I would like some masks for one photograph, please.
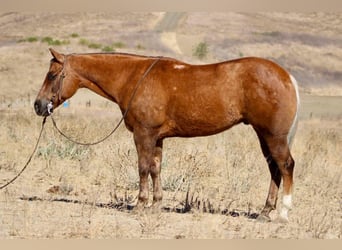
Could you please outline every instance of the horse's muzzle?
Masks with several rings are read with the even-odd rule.
[[[37,99],[34,104],[34,108],[37,115],[44,116],[49,116],[53,111],[53,105],[51,101],[45,100],[39,100]]]

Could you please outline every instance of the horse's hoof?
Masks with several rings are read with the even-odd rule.
[[[162,202],[160,201],[156,202],[155,201],[151,207],[153,212],[154,213],[161,213],[163,211]]]
[[[288,215],[289,208],[285,207],[283,207],[277,219],[277,222],[286,223],[288,223],[289,222]]]
[[[162,212],[161,208],[160,207],[156,207],[152,205],[153,206],[147,207],[145,208],[144,211],[146,214],[157,214]]]
[[[255,219],[259,222],[263,222],[263,223],[267,222],[271,222],[271,218],[267,215],[261,214]]]
[[[289,220],[287,216],[286,217],[280,216],[278,216],[275,220],[275,222],[280,223],[285,223],[283,224],[289,223]]]
[[[139,202],[133,207],[132,212],[134,214],[138,214],[142,213],[145,209],[145,204]]]

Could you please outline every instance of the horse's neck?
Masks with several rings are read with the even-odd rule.
[[[116,102],[120,101],[122,89],[133,83],[129,80],[133,74],[142,58],[119,55],[105,55],[95,54],[93,55],[78,55],[74,57],[74,62],[73,67],[79,76],[86,80],[81,87],[85,87],[106,98]]]

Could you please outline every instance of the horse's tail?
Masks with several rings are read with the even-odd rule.
[[[295,134],[297,129],[298,123],[298,115],[300,104],[300,100],[298,86],[296,79],[291,75],[290,74],[290,78],[293,85],[295,89],[296,93],[297,107],[295,115],[287,137],[289,147],[291,148]]]

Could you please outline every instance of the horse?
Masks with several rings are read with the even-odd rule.
[[[137,207],[145,207],[149,199],[148,179],[151,175],[153,187],[153,206],[160,206],[162,200],[161,171],[163,140],[170,137],[186,137],[209,136],[226,130],[239,123],[250,124],[257,134],[263,155],[268,165],[271,177],[269,189],[265,204],[257,219],[270,222],[270,212],[276,209],[279,188],[283,180],[283,197],[280,218],[288,222],[288,212],[292,206],[293,171],[295,163],[289,149],[298,125],[299,94],[297,82],[293,76],[276,63],[266,59],[254,57],[241,58],[212,64],[197,65],[189,64],[173,58],[137,55],[124,53],[103,53],[63,54],[49,48],[52,56],[49,70],[34,103],[34,108],[37,115],[48,116],[62,103],[73,96],[79,88],[86,88],[116,103],[124,115],[124,123],[127,129],[132,132],[138,156],[139,188]]]

